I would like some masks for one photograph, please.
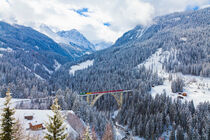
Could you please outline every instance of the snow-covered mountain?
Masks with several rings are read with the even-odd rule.
[[[56,33],[59,35],[59,36],[64,38],[70,42],[74,44],[78,44],[76,45],[81,46],[85,48],[86,49],[91,50],[89,51],[93,51],[95,50],[95,46],[89,41],[88,41],[85,36],[75,29],[71,29],[73,30],[65,31],[60,31]]]
[[[39,31],[45,34],[51,38],[56,42],[69,53],[70,56],[75,57],[75,58],[80,57],[84,55],[93,53],[96,50],[94,45],[88,40],[87,40],[85,36],[75,29],[74,29],[67,31],[60,31],[56,33],[57,32],[52,31],[52,29],[46,25],[42,24],[39,28]]]
[[[53,39],[55,42],[60,43],[64,43],[68,44],[68,42],[65,38],[61,37],[54,32],[53,32],[51,28],[44,24],[41,24],[38,29],[39,31]]]
[[[140,25],[137,25],[134,29],[127,31],[129,32],[124,33],[122,37],[118,38],[114,45],[115,46],[119,46],[123,44],[127,44],[125,43],[135,40],[140,37],[143,33],[144,29],[144,27]]]

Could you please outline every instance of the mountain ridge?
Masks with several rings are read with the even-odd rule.
[[[61,31],[55,32],[51,30],[51,28],[46,25],[42,24],[39,28],[40,32],[42,32],[51,38],[55,41],[73,57],[77,58],[83,56],[83,55],[92,53],[96,51],[95,48],[95,47],[85,36],[75,29],[70,30],[66,31]]]

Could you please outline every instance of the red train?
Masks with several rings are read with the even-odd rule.
[[[84,93],[80,93],[80,95],[92,94],[96,94],[107,93],[117,92],[121,92],[125,90],[109,90],[111,91],[107,91],[95,92],[90,92]]]

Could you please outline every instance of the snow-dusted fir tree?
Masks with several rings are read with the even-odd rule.
[[[82,140],[93,140],[92,137],[92,136],[89,125],[85,128],[87,129],[85,130],[83,135]]]
[[[15,123],[13,128],[14,132],[13,136],[13,140],[23,140],[26,136],[22,125],[20,121],[21,120],[17,120]]]
[[[8,90],[6,93],[5,101],[4,105],[3,112],[1,115],[2,119],[1,120],[1,128],[0,139],[3,140],[12,140],[13,138],[14,130],[15,120],[13,116],[15,112],[14,108],[11,107],[11,103],[10,102],[12,97],[11,97],[9,89]]]
[[[64,118],[61,113],[60,110],[60,106],[58,105],[58,101],[57,97],[54,101],[53,105],[51,106],[51,110],[52,110],[54,114],[53,116],[49,116],[49,121],[50,122],[46,123],[46,126],[47,132],[45,136],[45,139],[50,140],[63,140],[67,138],[67,133],[65,133],[66,127],[64,124]]]
[[[172,128],[172,130],[170,134],[169,140],[175,140],[175,133],[176,129],[175,131],[175,125],[176,125],[174,121]]]

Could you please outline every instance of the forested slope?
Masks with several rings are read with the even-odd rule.
[[[149,92],[152,86],[162,84],[162,77],[158,77],[158,74],[151,69],[146,69],[143,65],[136,67],[145,61],[159,49],[170,54],[165,58],[163,65],[164,69],[168,72],[180,72],[193,75],[209,77],[209,55],[209,51],[210,7],[202,10],[170,14],[165,16],[154,19],[154,23],[148,27],[139,26],[126,33],[116,41],[112,48],[97,52],[91,55],[83,57],[78,61],[65,64],[59,71],[55,72],[50,80],[50,84],[54,85],[55,88],[64,88],[66,85],[74,91],[83,92],[117,89],[132,89],[134,92],[132,97],[125,97],[123,106],[118,115],[117,122],[127,127],[134,134],[149,139],[161,137],[162,133],[168,131],[172,132],[171,137],[175,136],[180,139],[208,139],[210,135],[209,132],[209,102],[203,103],[196,108],[192,102],[183,102],[179,99],[174,101],[169,97],[164,94],[158,95],[153,99]],[[113,97],[106,95],[99,100],[96,104],[97,108],[101,110],[112,109],[116,109],[116,105],[113,105]],[[73,75],[69,72],[74,66],[88,60],[94,61],[92,66],[81,70],[77,70]]]
[[[132,30],[126,33],[120,38],[116,42],[112,47],[102,51],[97,52],[89,56],[83,57],[78,61],[66,64],[58,71],[54,73],[50,81],[50,84],[54,84],[56,88],[62,88],[66,86],[77,92],[90,91],[95,91],[115,89],[132,89],[149,91],[152,85],[162,84],[161,76],[159,79],[156,73],[153,73],[149,70],[144,69],[144,67],[137,69],[137,65],[141,64],[160,48],[170,53],[169,57],[165,59],[164,66],[168,71],[175,72],[181,71],[185,74],[191,74],[205,76],[209,75],[209,32],[209,12],[210,8],[200,10],[180,13],[176,13],[154,19],[154,24],[146,27],[138,26]],[[72,66],[78,64],[87,60],[94,60],[93,66],[83,70],[76,71],[74,75],[68,74]]]

